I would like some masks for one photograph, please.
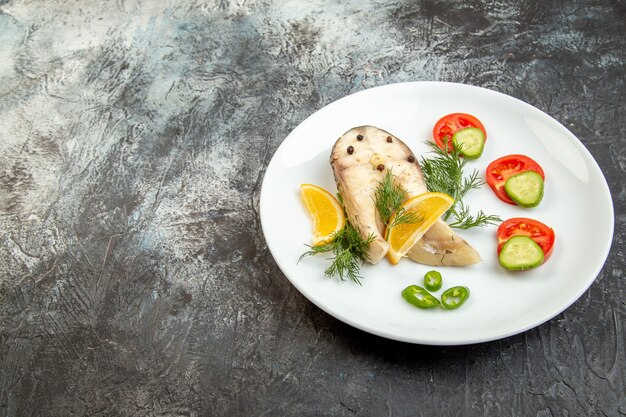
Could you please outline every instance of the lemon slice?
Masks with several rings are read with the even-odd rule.
[[[346,221],[344,211],[341,205],[335,197],[323,188],[310,184],[302,184],[300,188],[302,200],[313,221],[313,245],[316,246],[331,242],[334,237],[333,235],[344,227]]]
[[[451,207],[454,202],[453,198],[446,194],[435,192],[428,192],[411,198],[405,202],[400,210],[417,214],[418,221],[414,223],[403,223],[387,229],[385,234],[390,246],[387,256],[392,264],[397,264],[402,257],[407,253],[438,219]],[[388,224],[394,224],[395,213],[390,220]]]

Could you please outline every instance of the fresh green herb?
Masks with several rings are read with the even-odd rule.
[[[464,170],[467,160],[461,157],[461,152],[458,146],[454,145],[452,150],[448,152],[439,148],[436,144],[429,142],[436,155],[431,158],[422,158],[421,165],[425,180],[429,191],[445,193],[453,197],[456,203],[462,199],[470,189],[478,188],[485,183],[478,178],[478,171],[474,170],[468,177],[464,176]],[[445,215],[445,220],[451,215],[453,206]]]
[[[453,215],[455,219],[454,221],[449,223],[450,227],[466,230],[475,227],[482,227],[490,224],[494,225],[503,221],[498,215],[487,215],[480,209],[476,215],[471,215],[469,207],[462,202],[459,202],[457,206],[453,207]]]
[[[423,218],[418,212],[414,211],[407,211],[403,208],[397,209],[397,213],[392,222],[388,224],[388,228],[390,229],[401,224],[412,224],[420,222]]]
[[[380,215],[383,222],[387,225],[393,213],[400,208],[407,197],[407,193],[401,186],[396,183],[395,178],[390,170],[388,170],[379,182],[374,195],[374,200],[377,210]]]
[[[407,198],[407,193],[396,181],[390,169],[385,174],[381,181],[379,181],[374,196],[374,202],[378,212],[384,224],[391,228],[401,224],[408,224],[420,222],[421,217],[418,213],[405,211],[402,206]],[[395,212],[393,221],[390,220]]]
[[[344,211],[345,209],[345,207],[342,195],[340,194],[342,193],[337,192],[336,195],[336,197],[341,206],[344,207]]]
[[[456,228],[465,229],[478,226],[483,227],[489,224],[495,224],[502,221],[498,215],[487,215],[480,210],[475,216],[470,213],[469,207],[463,204],[462,200],[470,190],[479,188],[486,183],[479,178],[478,170],[473,170],[467,177],[464,172],[468,160],[462,157],[462,152],[458,145],[453,143],[453,149],[449,151],[443,150],[433,143],[428,141],[436,155],[429,158],[422,157],[420,164],[428,190],[432,192],[440,192],[453,196],[454,204],[444,215],[444,220],[450,220],[449,225]]]
[[[332,242],[317,246],[309,246],[310,250],[301,255],[300,260],[305,257],[315,255],[321,253],[332,252],[331,264],[325,271],[326,277],[333,277],[337,276],[343,281],[347,278],[361,285],[360,279],[362,278],[359,274],[360,268],[364,262],[368,259],[367,253],[370,243],[375,239],[374,235],[370,235],[367,239],[363,239],[356,228],[352,226],[350,222],[346,222],[346,226],[336,233]]]

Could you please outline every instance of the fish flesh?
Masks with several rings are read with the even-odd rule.
[[[404,188],[409,198],[428,192],[418,160],[409,147],[401,140],[388,132],[373,126],[359,126],[349,130],[338,139],[332,149],[330,159],[336,184],[343,201],[349,221],[359,232],[364,239],[373,236],[368,252],[368,261],[373,264],[377,263],[388,253],[389,245],[384,238],[385,225],[376,208],[374,200],[375,191],[386,172],[390,169],[398,184]],[[467,242],[455,234],[441,218],[432,226],[411,250],[408,255],[412,260],[420,263],[437,266],[452,265],[458,266],[467,265],[480,261],[480,256]]]
[[[439,219],[409,251],[406,255],[412,260],[421,264],[437,266],[465,266],[477,263],[482,260],[478,252],[466,241],[457,235],[444,220]]]

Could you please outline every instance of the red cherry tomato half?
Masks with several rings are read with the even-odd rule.
[[[550,257],[553,247],[555,239],[555,234],[552,228],[536,220],[528,218],[519,217],[509,219],[500,224],[497,231],[498,242],[497,253],[499,254],[505,242],[510,238],[518,235],[530,237],[540,246],[544,253],[544,262]]]
[[[486,181],[499,199],[509,204],[516,205],[509,197],[504,188],[506,180],[512,176],[527,171],[536,171],[545,181],[545,175],[540,165],[535,161],[527,156],[518,154],[514,154],[501,157],[495,160],[489,164],[486,170]]]
[[[487,136],[486,131],[482,123],[476,117],[469,114],[461,113],[453,113],[445,116],[438,120],[433,129],[433,139],[440,149],[445,149],[445,144],[447,144],[449,152],[453,149],[452,140],[452,136],[459,130],[470,127],[478,128],[485,134],[485,142]]]

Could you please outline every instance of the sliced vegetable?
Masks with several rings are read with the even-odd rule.
[[[513,236],[504,244],[498,258],[499,264],[506,269],[515,271],[520,270],[526,270],[534,268],[542,264],[544,260],[544,253],[540,246],[532,239],[526,236]]]
[[[501,222],[500,216],[486,214],[481,210],[474,214],[470,212],[469,206],[463,202],[464,197],[470,190],[479,188],[485,183],[479,176],[479,172],[475,169],[468,173],[465,168],[469,160],[461,157],[461,152],[457,145],[453,145],[453,150],[449,152],[439,148],[435,143],[429,142],[435,154],[431,157],[422,157],[420,163],[425,181],[430,192],[441,192],[454,197],[454,205],[444,214],[443,219],[449,222],[450,227],[465,229],[477,226],[481,227],[491,224],[497,224]]]
[[[490,163],[486,170],[486,180],[488,184],[492,189],[500,200],[510,204],[516,204],[507,194],[505,188],[506,180],[514,175],[528,171],[533,171],[539,174],[545,182],[545,175],[540,165],[535,161],[527,156],[519,154],[512,154],[497,159]]]
[[[470,296],[470,292],[468,288],[463,286],[457,286],[448,289],[442,294],[441,299],[442,306],[447,309],[456,309],[460,307]]]
[[[544,192],[544,182],[542,176],[533,171],[526,171],[508,178],[505,183],[505,191],[510,198],[518,205],[522,207],[529,208],[536,207],[542,200]]]
[[[445,116],[438,120],[433,129],[433,139],[440,149],[451,151],[453,148],[452,139],[455,133],[460,130],[471,127],[480,129],[484,135],[484,141],[486,141],[486,131],[483,125],[477,117],[464,113],[453,113]]]
[[[460,149],[463,156],[469,159],[475,159],[481,156],[484,148],[485,140],[485,135],[483,131],[478,128],[472,127],[459,130],[455,133],[452,138],[454,144]]]
[[[544,263],[551,256],[555,239],[555,235],[554,230],[540,221],[528,218],[520,217],[505,220],[497,229],[498,244],[497,251],[499,255],[505,243],[513,236],[526,236],[531,238],[541,247],[544,254]]]
[[[426,273],[424,277],[424,285],[427,290],[432,291],[438,291],[442,286],[442,276],[438,271],[432,270]]]
[[[400,260],[444,213],[451,207],[454,201],[453,198],[446,194],[433,192],[427,192],[411,198],[404,203],[392,216],[387,227],[385,235],[390,246],[387,257],[392,264],[397,264]],[[407,223],[396,220],[401,216],[412,216],[414,221]]]
[[[411,285],[402,291],[402,297],[407,301],[413,305],[419,308],[426,309],[437,307],[441,304],[439,300],[431,294],[425,289],[419,286],[415,285]]]
[[[313,222],[313,245],[323,245],[332,242],[336,233],[337,233],[344,227],[346,220],[343,208],[337,199],[330,193],[326,190],[318,186],[310,184],[300,184],[301,198]]]

